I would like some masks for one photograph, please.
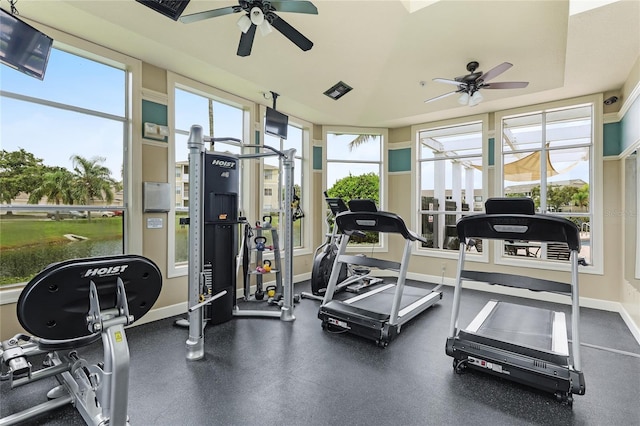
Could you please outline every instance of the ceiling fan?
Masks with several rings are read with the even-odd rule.
[[[475,106],[483,100],[480,89],[507,89],[524,88],[528,86],[529,82],[503,82],[489,83],[489,81],[501,74],[513,66],[511,63],[505,62],[491,69],[485,73],[481,71],[476,71],[479,65],[475,60],[467,64],[466,68],[469,74],[452,79],[438,78],[432,79],[438,82],[455,85],[457,86],[457,90],[426,100],[425,103],[441,99],[457,93],[461,94],[458,100],[459,103],[463,105]]]
[[[274,12],[290,12],[295,13],[318,14],[317,9],[310,1],[294,0],[239,0],[237,5],[181,16],[180,21],[184,23],[189,23],[239,12],[244,12],[238,21],[238,25],[242,31],[238,48],[237,55],[244,57],[250,55],[255,34],[256,28],[260,28],[261,34],[264,36],[271,32],[273,27],[305,52],[312,48],[313,43]]]

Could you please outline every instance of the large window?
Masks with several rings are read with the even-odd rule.
[[[458,250],[459,246],[455,224],[462,215],[470,212],[483,210],[483,201],[486,195],[483,189],[483,120],[457,124],[444,124],[418,131],[418,171],[420,203],[418,207],[419,213],[420,232],[429,242],[421,244],[421,248],[429,250]],[[482,253],[482,241],[477,240],[471,248],[473,253]]]
[[[198,90],[180,86],[174,89],[174,146],[175,182],[175,210],[169,227],[171,235],[175,237],[169,239],[170,265],[186,267],[188,259],[188,227],[180,224],[180,219],[188,217],[189,199],[189,169],[188,156],[189,152],[187,142],[191,125],[201,125],[205,135],[223,139],[229,138],[229,140],[215,143],[213,149],[218,152],[240,154],[242,142],[236,142],[230,139],[243,140],[244,118],[244,112],[242,108],[226,102],[222,99]],[[210,145],[206,144],[205,149],[210,150]]]
[[[124,56],[95,47],[91,54],[92,59],[55,48],[51,53],[45,79],[41,81],[3,66],[0,73],[1,90],[0,103],[0,139],[2,143],[0,154],[0,191],[2,202],[0,209],[0,286],[25,282],[50,263],[72,258],[119,254],[125,250],[124,222],[127,218],[128,177],[124,152],[130,141],[130,70],[139,64],[135,61],[116,62]],[[100,61],[95,59],[97,54],[112,55]]]
[[[284,186],[285,182],[284,169],[278,157],[265,157],[263,164],[263,176],[262,183],[263,189],[262,216],[271,216],[273,224],[284,223]],[[305,145],[304,141],[308,138],[308,131],[290,122],[287,131],[287,139],[281,139],[265,133],[264,138],[264,144],[283,152],[295,148],[294,161],[294,194],[300,199],[300,203],[304,203],[303,178],[303,159],[306,154],[304,150]],[[302,247],[305,223],[305,219],[301,218],[294,221],[293,226],[293,247]],[[280,229],[279,237],[284,239],[284,231]],[[270,244],[270,235],[266,235]],[[282,242],[279,247],[284,247]]]
[[[594,121],[593,104],[589,104],[551,109],[501,117],[500,134],[502,194],[508,197],[532,197],[538,212],[563,216],[575,222],[580,229],[582,249],[579,255],[590,265],[593,261],[591,250],[594,241],[591,230],[594,219],[592,208],[594,189],[593,181]],[[541,260],[566,263],[570,259],[567,244],[544,244],[516,241],[504,243],[502,256],[527,259],[532,261]]]
[[[386,134],[374,129],[354,129],[336,130],[330,129],[325,133],[326,147],[326,190],[329,196],[341,198],[347,203],[353,199],[372,199],[380,210],[384,210],[383,190],[384,186],[382,181],[383,171],[383,147]],[[378,233],[372,233],[359,243],[381,244]],[[355,239],[349,244],[356,244]]]

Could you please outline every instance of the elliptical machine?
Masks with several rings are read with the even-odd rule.
[[[315,250],[311,280],[311,293],[302,292],[300,297],[322,301],[329,281],[340,241],[343,235],[335,224],[335,217],[340,213],[351,210],[341,198],[330,198],[325,190],[324,196],[330,210],[325,219],[326,227],[331,231],[326,234],[326,241]],[[343,264],[342,263],[338,280],[339,284],[336,291],[344,290],[349,292],[358,293],[365,288],[382,281],[382,279],[370,277],[370,269]],[[356,233],[356,236],[364,237],[364,234]],[[371,201],[369,200],[351,200],[355,201]]]

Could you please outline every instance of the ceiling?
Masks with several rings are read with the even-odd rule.
[[[272,104],[262,93],[278,92],[277,110],[317,124],[393,128],[412,124],[494,111],[600,92],[614,92],[620,90],[640,54],[640,1],[623,0],[571,15],[569,1],[479,1],[313,0],[319,15],[279,13],[282,18],[315,43],[313,48],[305,53],[276,31],[264,37],[257,32],[251,55],[243,58],[236,55],[240,32],[236,24],[240,14],[228,15],[189,24],[174,21],[132,0],[56,1],[24,0],[16,4],[22,18],[47,25],[264,105]],[[437,77],[450,79],[467,74],[465,66],[472,59],[480,63],[479,70],[486,71],[505,61],[514,66],[492,81],[530,81],[526,89],[483,90],[484,101],[476,107],[460,106],[455,95],[427,104],[424,100],[455,90],[455,86],[431,81]],[[182,15],[238,4],[236,0],[191,0]],[[339,81],[347,83],[354,89],[336,102],[322,93]]]

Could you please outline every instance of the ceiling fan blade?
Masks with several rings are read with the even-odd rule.
[[[319,14],[315,5],[309,1],[283,0],[274,0],[270,2],[277,12],[291,12],[298,13],[315,14]]]
[[[249,29],[246,33],[242,33],[241,36],[240,41],[238,46],[237,55],[243,57],[249,56],[251,54],[252,46],[254,39],[257,26],[254,24],[252,24]]]
[[[307,51],[311,49],[313,45],[313,43],[289,24],[280,17],[275,14],[271,14],[276,18],[270,23],[275,28],[291,41],[304,51]]]
[[[428,99],[423,102],[427,103],[441,99],[449,96],[461,92],[459,91],[454,91],[429,99]]]
[[[505,62],[491,69],[485,73],[481,75],[478,79],[483,81],[486,82],[496,77],[504,72],[513,66],[511,63]]]
[[[498,82],[494,83],[488,83],[483,85],[482,88],[485,89],[508,89],[523,88],[527,87],[529,83],[527,82]]]
[[[464,82],[455,80],[440,78],[434,78],[433,81],[460,86],[465,86],[468,85]]]
[[[231,6],[223,8],[200,12],[180,17],[179,20],[184,23],[189,23],[196,22],[202,20],[216,17],[230,14],[240,12],[242,9],[238,6]]]

